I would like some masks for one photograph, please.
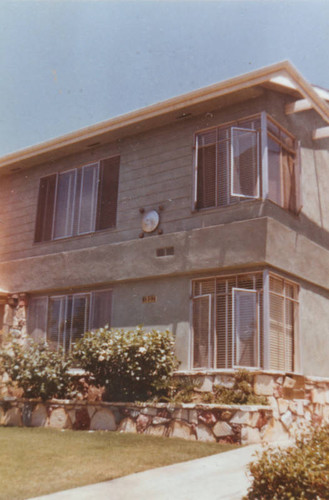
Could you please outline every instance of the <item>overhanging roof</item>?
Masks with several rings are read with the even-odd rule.
[[[232,103],[257,95],[257,87],[262,86],[269,87],[289,94],[298,99],[302,98],[307,104],[319,114],[325,122],[329,124],[329,106],[326,101],[329,100],[329,94],[326,90],[314,87],[306,81],[290,62],[284,61],[197,90],[179,96],[102,122],[7,155],[0,158],[0,168],[1,172],[15,171],[74,153],[103,143],[117,140],[131,134],[135,134],[152,128],[166,124],[190,114],[198,114],[217,105],[230,97]]]

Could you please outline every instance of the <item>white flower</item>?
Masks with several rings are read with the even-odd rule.
[[[146,348],[144,347],[140,347],[139,350],[140,353],[145,353],[146,352]]]

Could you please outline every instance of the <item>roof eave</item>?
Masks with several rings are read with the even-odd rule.
[[[100,136],[124,129],[161,116],[179,111],[187,107],[191,108],[196,105],[219,97],[231,93],[268,82],[273,78],[284,75],[292,79],[296,89],[303,97],[310,100],[314,108],[321,116],[329,124],[329,106],[293,66],[289,61],[284,61],[205,87],[128,113],[87,127],[59,137],[4,156],[0,160],[0,169],[17,166],[26,162],[35,164],[42,162],[42,158],[54,151],[62,150],[64,156],[66,150],[72,145],[96,139]]]

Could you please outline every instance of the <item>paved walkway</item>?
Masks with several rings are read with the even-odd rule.
[[[199,459],[134,474],[117,479],[64,491],[49,495],[38,497],[34,500],[102,500],[108,499],[115,500],[215,500],[240,500],[247,491],[249,483],[246,473],[246,466],[252,459],[255,451],[262,448],[258,445],[252,445],[235,450]]]

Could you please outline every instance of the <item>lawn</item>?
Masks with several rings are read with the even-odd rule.
[[[18,500],[84,485],[108,480],[132,473],[219,453],[237,446],[186,441],[179,439],[172,439],[141,435],[99,431],[95,432],[46,429],[40,428],[8,428],[0,427],[0,500]]]

